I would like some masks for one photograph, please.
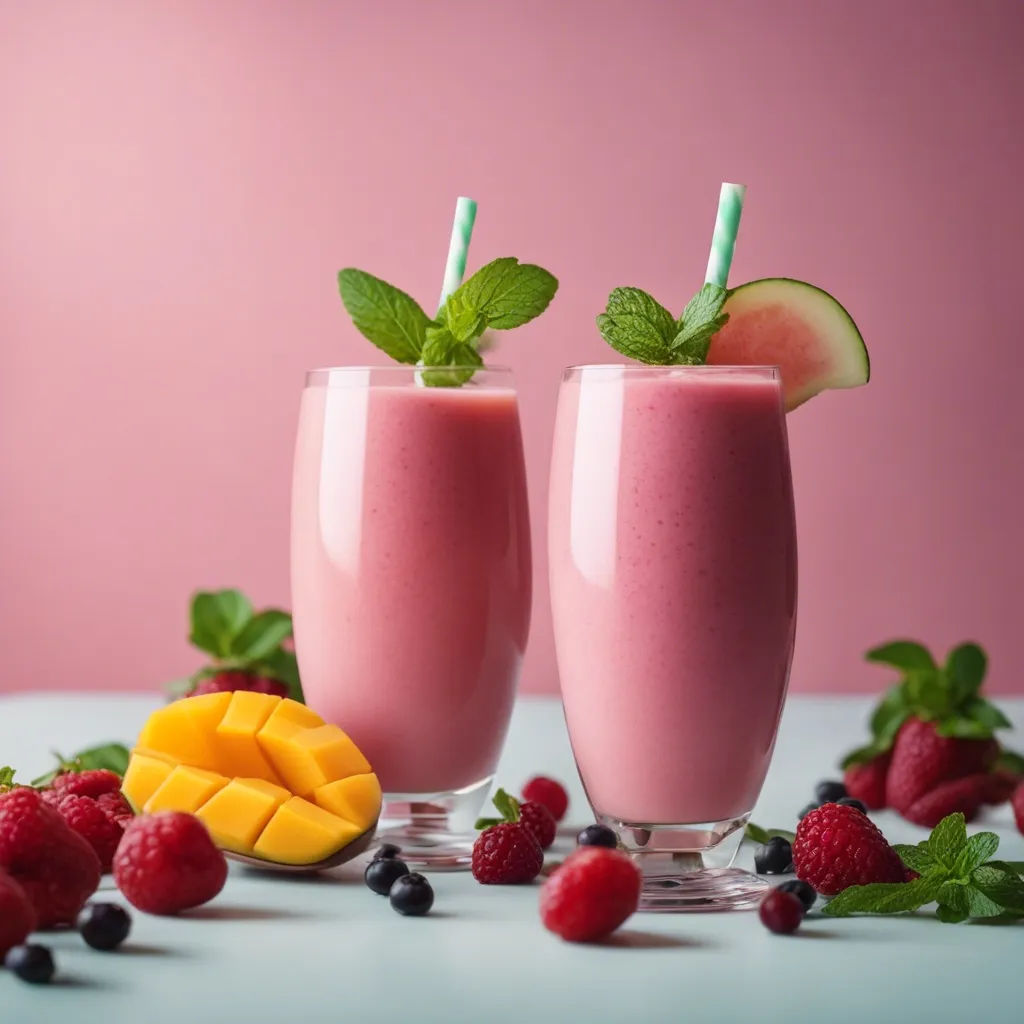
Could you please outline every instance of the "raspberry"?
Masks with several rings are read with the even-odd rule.
[[[116,822],[123,829],[134,819],[135,814],[131,806],[121,793],[106,793],[96,798],[96,803],[110,819]]]
[[[88,842],[69,827],[59,813],[45,802],[39,792],[30,788],[18,788],[0,796],[0,870],[5,871],[21,885],[34,908],[38,927],[42,929],[73,923],[86,900],[97,890],[101,877],[101,867],[96,854]]]
[[[64,796],[73,795],[88,797],[94,799],[106,793],[120,793],[122,780],[115,772],[101,769],[78,772],[67,772],[57,775],[53,783],[53,791],[62,800]]]
[[[59,806],[59,813],[72,830],[88,841],[99,859],[102,872],[110,873],[114,855],[124,834],[123,827],[107,815],[97,801],[84,796],[69,795],[64,797]]]
[[[562,821],[568,808],[569,800],[565,788],[555,780],[541,776],[531,778],[522,788],[522,798],[524,802],[532,802],[539,803],[546,807],[556,822]]]
[[[113,871],[116,883],[127,900],[138,909],[151,914],[172,914],[204,904],[219,894],[227,879],[227,863],[223,854],[214,844],[204,824],[192,815],[178,811],[137,817],[128,827],[114,858]]]
[[[1024,834],[1024,781],[1017,788],[1014,793],[1011,801],[1016,823],[1019,830]]]
[[[829,803],[808,813],[799,823],[793,846],[793,856],[798,878],[811,884],[822,895],[835,895],[850,886],[881,882],[901,882],[905,880],[904,867],[899,857],[868,817],[854,807]]]
[[[532,801],[527,801],[519,806],[520,820],[531,832],[542,849],[547,849],[553,844],[556,834],[556,825],[555,820],[550,811],[542,804]]]
[[[858,799],[870,810],[880,810],[886,808],[886,780],[891,758],[888,752],[866,762],[852,765],[845,770],[844,781],[848,796]]]
[[[522,884],[532,881],[540,872],[543,866],[543,852],[532,832],[523,823],[507,822],[485,828],[476,839],[472,853],[472,874],[482,884]]]
[[[764,897],[759,906],[759,916],[762,923],[771,931],[777,934],[791,934],[797,930],[802,922],[805,911],[804,905],[794,893],[774,889]]]
[[[541,919],[545,927],[567,941],[580,942],[596,941],[609,935],[637,910],[642,886],[641,871],[628,856],[620,851],[595,846],[576,849],[544,883],[540,898]]]
[[[13,878],[0,871],[0,963],[10,949],[22,944],[36,927],[36,914],[31,902],[22,887]]]
[[[203,678],[187,696],[197,696],[221,692],[233,692],[239,690],[251,690],[253,678],[250,674],[243,672],[221,672],[215,675]]]
[[[956,812],[963,813],[967,821],[973,821],[991,788],[991,782],[989,773],[979,773],[943,783],[934,788],[903,811],[903,816],[911,822],[933,829],[944,817]]]
[[[257,677],[252,681],[250,689],[254,692],[273,695],[285,698],[289,696],[290,692],[289,687],[281,681],[273,679],[261,677]]]

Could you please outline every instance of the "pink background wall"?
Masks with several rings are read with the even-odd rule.
[[[0,688],[148,688],[195,666],[182,634],[191,590],[239,584],[261,603],[286,603],[290,455],[302,370],[311,365],[374,361],[375,353],[348,325],[335,290],[335,270],[349,263],[386,275],[429,304],[439,287],[454,200],[462,192],[481,202],[470,267],[507,253],[551,267],[563,285],[548,315],[512,336],[499,357],[513,365],[521,386],[538,563],[535,625],[524,685],[532,690],[556,687],[542,541],[549,439],[560,367],[609,356],[592,324],[612,286],[638,283],[678,307],[701,282],[720,180],[750,184],[732,281],[779,274],[807,278],[836,293],[857,318],[870,345],[875,379],[867,390],[823,396],[790,418],[801,544],[801,610],[795,689],[872,689],[885,677],[858,661],[863,648],[899,633],[942,647],[973,636],[991,648],[993,689],[1021,691],[1023,344],[1020,322],[1024,76],[1024,4],[1009,2],[681,2],[357,3],[308,0],[35,0],[0,4],[0,626],[3,652]]]

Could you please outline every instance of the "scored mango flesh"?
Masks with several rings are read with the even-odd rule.
[[[122,787],[127,798],[142,814],[171,810],[192,813],[204,822],[217,845],[227,851],[289,865],[311,865],[328,859],[368,831],[376,823],[382,804],[381,786],[364,755],[340,727],[329,725],[303,704],[271,695],[240,690],[186,698],[163,707],[151,715],[138,738]]]

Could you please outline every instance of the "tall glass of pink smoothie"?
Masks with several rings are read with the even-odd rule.
[[[797,566],[793,495],[780,375],[772,366],[584,366],[564,372],[555,426],[550,496],[549,559],[556,646],[566,718],[577,765],[597,819],[617,831],[621,844],[635,855],[645,874],[641,907],[652,910],[719,909],[751,905],[764,891],[764,882],[731,866],[769,766],[788,682],[796,624]]]
[[[469,863],[476,819],[488,792],[508,726],[529,625],[531,604],[531,553],[524,463],[516,392],[507,369],[477,369],[469,382],[457,387],[423,387],[423,373],[410,366],[318,370],[309,374],[302,398],[294,467],[291,557],[295,642],[307,702],[327,720],[343,727],[367,755],[386,793],[381,838],[398,844],[407,863],[458,868]]]

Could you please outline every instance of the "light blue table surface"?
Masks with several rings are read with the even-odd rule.
[[[217,901],[187,917],[166,919],[136,914],[133,934],[121,954],[95,954],[73,933],[46,936],[59,961],[62,983],[36,990],[0,970],[0,1023],[66,1022],[70,1024],[272,1022],[303,1024],[582,1022],[718,1022],[843,1024],[984,1021],[988,1024],[1024,1021],[1024,924],[942,926],[929,912],[895,919],[808,919],[796,937],[777,937],[762,929],[754,913],[707,915],[636,915],[610,946],[572,946],[544,931],[537,914],[537,887],[482,887],[467,874],[435,874],[436,910],[424,919],[404,919],[362,885],[359,864],[314,880],[270,878],[235,869]],[[158,698],[152,696],[0,696],[0,761],[14,764],[28,779],[50,767],[49,749],[70,751],[102,740],[131,740]],[[861,741],[869,702],[860,698],[792,698],[788,704],[772,768],[754,818],[764,826],[792,828],[817,779],[833,776],[836,756]],[[518,704],[497,781],[516,788],[531,774],[542,772],[570,782],[572,825],[589,821],[557,701],[522,699]],[[1002,835],[1001,858],[1024,861],[1024,840],[1004,806],[973,825]],[[884,812],[875,818],[892,842],[917,841],[926,833]],[[1013,721],[1024,723],[1024,700],[1001,702]],[[566,835],[552,852],[567,852],[572,842]],[[1006,739],[1024,749],[1024,733]]]

